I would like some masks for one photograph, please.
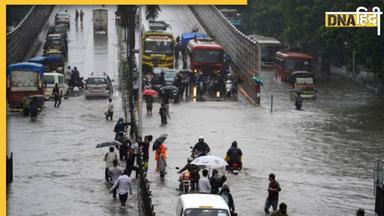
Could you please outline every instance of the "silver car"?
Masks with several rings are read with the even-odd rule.
[[[69,28],[70,26],[70,15],[68,13],[64,12],[57,12],[55,16],[55,25],[62,24],[64,24],[68,26]]]
[[[109,97],[111,96],[113,92],[113,88],[112,81],[105,73],[101,74],[99,74],[91,73],[87,80],[86,81],[84,91],[84,95],[86,99],[87,99],[91,97]]]

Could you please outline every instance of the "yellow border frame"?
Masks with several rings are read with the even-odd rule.
[[[0,142],[1,146],[0,148],[0,152],[3,152],[0,157],[1,159],[0,165],[0,169],[2,174],[0,180],[1,195],[0,200],[0,215],[6,215],[6,151],[6,93],[6,72],[5,74],[6,68],[6,4],[3,0],[0,3],[0,16],[1,21],[0,26],[0,39],[1,43],[0,48],[1,48],[0,53],[1,53],[0,60],[0,68],[2,68],[2,74],[0,80],[0,87],[1,85],[0,96],[1,99],[0,104],[0,112],[3,118],[0,118],[0,131],[1,129]]]
[[[111,1],[101,0],[65,0],[65,2],[60,2],[60,5],[98,5],[102,4],[107,5],[148,5],[160,5],[158,4],[165,5],[247,5],[247,0],[182,0],[184,1],[178,0],[115,0]],[[58,1],[48,0],[44,0],[36,1],[36,0],[31,3],[31,1],[23,0],[7,0],[5,4],[8,5],[26,5],[30,4],[41,5],[57,5]]]
[[[0,170],[3,175],[1,176],[0,181],[1,194],[0,201],[0,215],[6,216],[6,155],[7,151],[6,144],[6,78],[5,72],[6,70],[6,5],[26,5],[30,4],[43,5],[57,5],[58,1],[48,0],[42,0],[38,1],[34,0],[33,2],[25,0],[9,0],[7,1],[0,1],[0,17],[1,21],[0,26],[0,40],[1,46],[0,54],[1,52],[0,61],[0,68],[2,68],[3,74],[0,79],[0,84],[1,88],[0,93],[0,114],[4,117],[0,119],[0,145],[1,143],[0,152],[6,153],[1,156]],[[106,0],[65,0],[65,2],[60,2],[60,5],[97,5],[101,4],[108,5],[129,4],[146,5],[156,5],[160,4],[167,5],[247,5],[247,0],[182,0],[184,1],[176,0],[133,0],[129,1],[125,0],[117,0],[106,2]]]

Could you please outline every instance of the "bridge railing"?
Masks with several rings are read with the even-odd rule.
[[[7,34],[6,37],[7,46],[6,57],[7,65],[14,63],[23,61],[26,56],[30,50],[31,46],[39,35],[42,28],[46,23],[50,15],[54,8],[54,6],[33,6],[31,9],[15,29]]]
[[[260,52],[258,44],[245,35],[229,22],[229,21],[215,6],[191,6],[191,8],[197,18],[205,29],[225,50],[231,57],[236,71],[242,81],[242,85],[252,99],[257,103],[259,102],[259,89],[256,84],[252,79],[253,76],[258,74],[260,69],[259,54]]]

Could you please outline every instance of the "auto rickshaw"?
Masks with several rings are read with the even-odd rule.
[[[315,82],[314,84],[315,79],[313,74],[307,71],[295,71],[288,75],[288,82],[292,83],[293,89],[291,96],[293,97],[295,94],[300,93],[303,99],[311,99],[316,97]]]

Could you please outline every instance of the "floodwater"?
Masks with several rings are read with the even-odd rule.
[[[184,165],[190,153],[189,146],[194,145],[202,135],[211,148],[211,154],[223,157],[233,140],[237,141],[244,154],[243,171],[237,176],[226,174],[239,216],[254,215],[264,215],[263,208],[267,194],[268,174],[274,173],[282,188],[279,200],[287,203],[289,215],[313,215],[318,216],[353,215],[357,208],[364,208],[369,215],[373,215],[374,203],[372,174],[374,161],[383,158],[384,126],[383,102],[370,95],[363,86],[336,78],[318,83],[318,96],[316,100],[304,102],[303,111],[296,111],[289,97],[290,86],[274,81],[272,71],[264,71],[261,75],[266,84],[262,89],[261,106],[257,107],[249,104],[242,96],[238,102],[229,101],[213,102],[182,102],[178,104],[171,104],[169,124],[160,127],[160,117],[157,113],[160,104],[154,104],[154,116],[144,116],[143,133],[157,136],[166,132],[169,136],[165,143],[168,148],[168,173],[163,181],[155,171],[155,163],[151,154],[148,177],[151,183],[156,214],[162,216],[174,215],[176,201],[179,193],[176,189],[178,176],[175,167]],[[113,139],[113,122],[106,122],[103,115],[107,100],[85,100],[82,95],[64,100],[61,107],[55,109],[52,102],[48,102],[45,109],[36,121],[13,114],[8,116],[8,152],[14,152],[14,181],[8,192],[8,215],[135,215],[137,204],[136,196],[131,197],[128,208],[120,209],[118,201],[113,201],[104,182],[104,165],[102,158],[107,149],[94,149],[97,143]],[[108,73],[112,79],[117,79],[117,48],[113,6],[109,8],[109,36],[99,35],[93,36],[90,7],[81,7],[86,13],[83,27],[72,25],[70,32],[69,65],[78,67],[83,77],[93,71]],[[187,6],[162,6],[159,19],[170,23],[175,36],[190,30],[198,23]],[[122,115],[119,94],[116,90],[113,97],[115,105],[115,119]],[[270,98],[273,94],[274,113],[270,113]],[[74,21],[74,7],[68,7],[70,12]]]

